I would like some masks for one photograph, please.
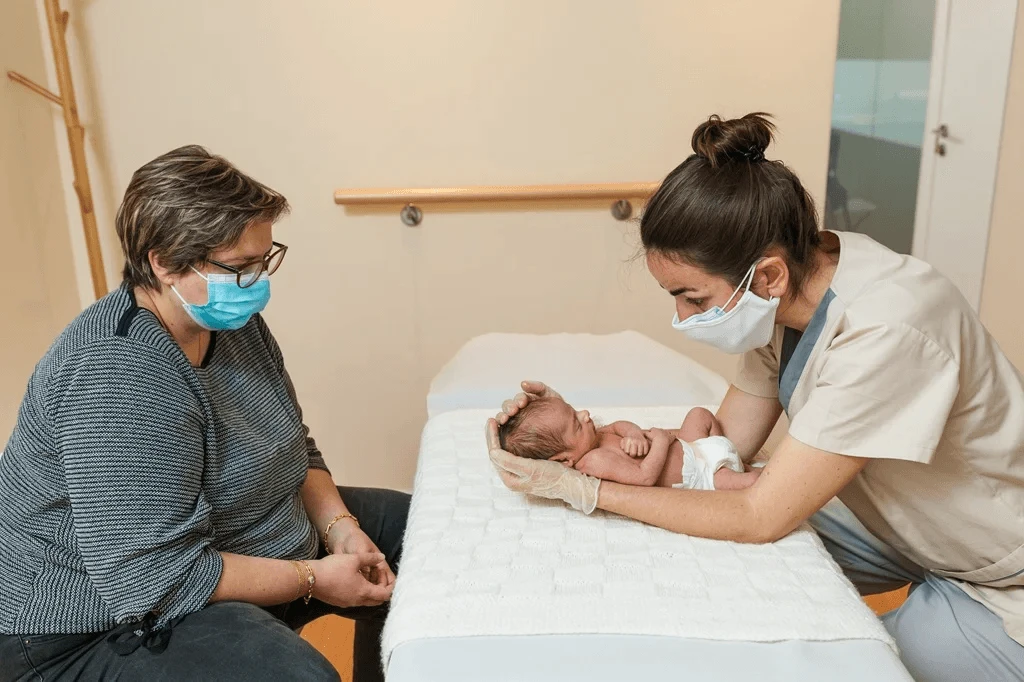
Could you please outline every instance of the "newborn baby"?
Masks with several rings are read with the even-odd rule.
[[[689,412],[679,430],[651,429],[646,431],[631,422],[617,421],[607,426],[597,427],[586,410],[578,411],[560,398],[539,398],[532,401],[499,428],[501,448],[520,457],[558,461],[600,479],[634,485],[672,487],[708,490],[735,490],[750,487],[760,474],[760,469],[746,470],[731,442],[724,437],[714,414],[700,407]]]

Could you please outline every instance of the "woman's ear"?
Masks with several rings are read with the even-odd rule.
[[[789,270],[784,258],[777,255],[769,255],[760,262],[755,271],[751,288],[753,289],[754,293],[765,298],[782,298],[787,294],[789,285]]]
[[[169,286],[174,284],[177,279],[160,261],[158,256],[155,250],[150,250],[147,255],[148,260],[156,279],[160,282],[162,286]]]

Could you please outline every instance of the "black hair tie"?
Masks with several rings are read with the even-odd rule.
[[[759,162],[765,160],[764,152],[756,146],[751,146],[742,154],[746,159],[753,163]]]

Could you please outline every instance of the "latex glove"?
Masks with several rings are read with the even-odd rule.
[[[551,388],[547,386],[542,382],[526,380],[521,383],[523,391],[511,399],[505,400],[502,405],[502,411],[497,414],[495,418],[499,424],[504,424],[521,409],[527,405],[530,401],[537,398],[548,397],[561,398],[561,395]]]
[[[578,510],[590,515],[597,506],[600,480],[555,461],[528,459],[515,456],[501,449],[498,434],[498,422],[492,418],[487,421],[486,435],[490,458],[504,484],[511,490],[549,499],[561,500]]]

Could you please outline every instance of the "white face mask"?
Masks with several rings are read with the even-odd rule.
[[[684,333],[690,339],[713,346],[726,353],[740,354],[768,345],[775,325],[775,315],[780,300],[776,298],[764,299],[751,292],[750,288],[757,263],[755,263],[725,304],[726,308],[742,289],[743,294],[732,309],[725,313],[722,307],[716,306],[704,312],[693,315],[682,321],[675,314],[672,324],[673,328]]]

